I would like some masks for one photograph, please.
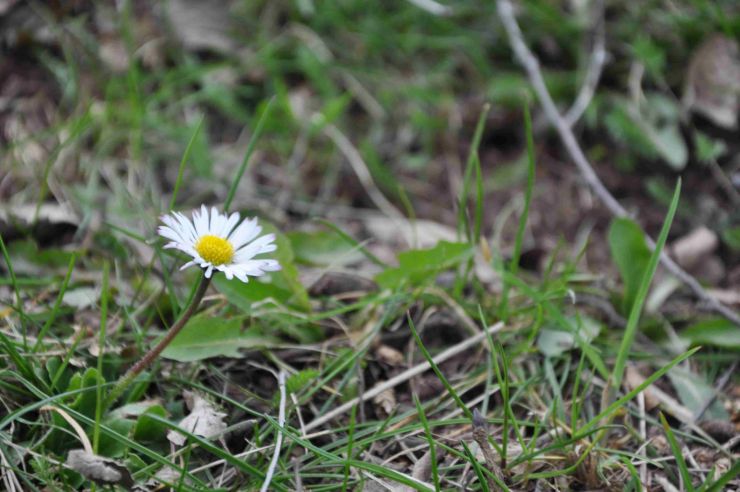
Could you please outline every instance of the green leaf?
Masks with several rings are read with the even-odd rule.
[[[740,227],[732,227],[723,230],[721,234],[722,241],[734,251],[736,252],[740,252]]]
[[[110,436],[106,433],[102,433],[100,437],[98,452],[99,455],[111,458],[117,458],[123,456],[128,448],[126,444]],[[127,419],[113,419],[105,421],[104,425],[122,435],[128,435],[134,425],[134,421]]]
[[[66,391],[71,391],[85,388],[89,390],[80,393],[70,407],[89,417],[95,416],[97,395],[95,389],[98,383],[98,373],[97,369],[90,367],[81,375],[78,373],[73,376]]]
[[[167,418],[167,411],[162,405],[152,405],[143,413],[139,416],[133,428],[132,438],[138,442],[158,442],[164,440],[168,428],[159,421],[151,418],[151,415],[156,415],[163,418]]]
[[[683,330],[680,334],[681,338],[687,341],[693,345],[710,345],[732,349],[740,349],[740,329],[727,319],[720,318],[699,322]]]
[[[714,139],[696,130],[693,135],[698,160],[704,163],[710,162],[715,159],[719,158],[727,149],[726,145],[723,141]]]
[[[355,263],[363,259],[364,255],[341,237],[336,231],[299,232],[286,233],[295,255],[295,260],[305,264],[322,266],[331,265],[340,266]]]
[[[628,312],[633,303],[649,261],[651,253],[645,242],[644,235],[641,229],[634,221],[624,218],[618,218],[612,221],[608,234],[608,240],[612,257],[618,267],[624,286],[623,298],[621,308],[623,313]]]
[[[375,280],[382,288],[394,288],[406,282],[415,285],[419,285],[433,279],[439,271],[459,265],[471,258],[473,254],[473,249],[469,243],[456,243],[444,241],[440,241],[437,245],[429,249],[411,250],[400,253],[398,257],[399,261],[399,267],[387,269],[376,276]]]
[[[201,315],[191,319],[182,330],[162,353],[164,357],[182,362],[187,362],[201,360],[212,357],[221,356],[238,358],[242,357],[240,349],[259,347],[275,343],[274,339],[264,336],[258,328],[242,329],[242,322],[238,319],[227,319],[205,315]]]

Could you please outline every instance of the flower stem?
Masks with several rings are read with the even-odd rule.
[[[147,353],[135,364],[131,367],[119,381],[108,396],[106,403],[106,407],[110,407],[123,393],[131,384],[136,377],[153,362],[178,334],[196,311],[210,283],[210,279],[203,276],[198,286],[187,307],[181,315],[158,344]]]

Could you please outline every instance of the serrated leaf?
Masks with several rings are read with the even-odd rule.
[[[607,235],[612,257],[619,270],[624,286],[623,299],[621,307],[623,313],[628,312],[634,301],[644,273],[648,265],[651,253],[645,242],[644,234],[640,228],[634,221],[624,218],[619,218],[612,221]]]
[[[182,362],[196,361],[218,356],[238,358],[242,357],[240,350],[274,344],[277,340],[263,335],[259,329],[255,328],[242,329],[242,322],[238,319],[227,319],[205,315],[193,317],[162,353],[164,357]]]
[[[440,241],[437,245],[429,249],[410,250],[398,254],[399,266],[387,269],[376,276],[375,280],[382,288],[394,288],[404,283],[410,283],[414,285],[422,284],[434,278],[438,272],[461,264],[472,257],[473,251],[469,243],[456,243],[444,241]]]

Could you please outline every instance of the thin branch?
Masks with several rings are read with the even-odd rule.
[[[557,131],[565,147],[585,181],[614,216],[626,218],[629,214],[611,194],[596,174],[576,139],[569,124],[559,112],[547,88],[537,59],[525,44],[521,30],[515,18],[512,3],[508,0],[497,0],[497,10],[515,55],[524,68],[548,119]],[[740,326],[740,315],[707,292],[695,278],[686,272],[663,251],[660,258],[662,265],[691,289],[698,298],[707,304],[709,308]],[[646,241],[652,250],[656,243],[647,235]]]
[[[284,427],[286,418],[286,403],[287,399],[286,394],[286,373],[282,368],[278,375],[278,380],[280,395],[279,411],[278,420],[278,424],[281,429],[277,435],[273,456],[270,464],[263,484],[259,492],[266,492],[268,489],[278,463],[280,455],[283,436],[282,428]]]
[[[604,18],[603,19],[604,1],[600,0],[595,7],[596,11],[595,15],[596,19],[594,43],[589,59],[589,63],[584,81],[576,98],[566,114],[564,118],[567,124],[572,127],[581,117],[588,107],[594,95],[606,61]]]
[[[324,132],[334,143],[345,156],[348,162],[357,176],[361,184],[372,201],[381,211],[389,217],[406,223],[406,219],[403,215],[382,193],[373,180],[368,168],[359,152],[346,136],[335,126],[330,124],[325,127]]]
[[[354,406],[368,400],[389,389],[393,388],[426,371],[431,367],[429,361],[425,361],[375,386],[368,391],[338,407],[320,416],[305,426],[305,431],[309,431],[318,427],[324,424],[349,410]],[[477,344],[486,337],[486,333],[495,333],[501,331],[504,325],[501,321],[485,330],[455,345],[440,353],[432,359],[437,365]]]

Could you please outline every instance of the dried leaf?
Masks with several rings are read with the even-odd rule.
[[[376,407],[376,412],[384,418],[392,414],[397,405],[396,397],[393,388],[389,388],[373,398],[373,402]]]
[[[86,478],[101,484],[120,484],[128,488],[132,487],[134,482],[128,470],[122,465],[113,460],[90,453],[82,449],[70,450],[65,464],[82,475]]]
[[[377,291],[378,287],[376,283],[370,280],[357,275],[339,272],[325,272],[309,289],[310,296],[331,296],[353,292],[364,293]]]
[[[698,47],[692,55],[687,74],[683,98],[684,107],[688,110],[702,115],[718,126],[729,129],[737,128],[738,112],[740,105],[740,68],[739,47],[736,41],[730,38],[716,33],[710,37]]]
[[[403,365],[404,361],[404,357],[402,353],[394,348],[387,345],[380,344],[375,350],[375,356],[377,360],[388,365],[393,366],[399,366]]]
[[[211,50],[219,52],[231,52],[236,48],[236,44],[229,34],[229,28],[232,24],[232,19],[229,13],[228,2],[226,6],[221,0],[169,0],[167,4],[167,12],[176,35],[187,50]]]
[[[706,227],[701,226],[690,233],[680,238],[674,242],[671,248],[675,257],[677,262],[684,268],[690,268],[698,263],[698,261],[715,251],[719,243],[718,235]]]
[[[179,427],[184,430],[195,435],[209,439],[221,435],[226,428],[226,425],[223,420],[226,415],[225,413],[217,411],[212,403],[195,393],[185,392],[184,396],[192,412],[179,423]],[[176,445],[182,446],[187,440],[186,436],[174,430],[170,430],[167,435],[168,440]]]

